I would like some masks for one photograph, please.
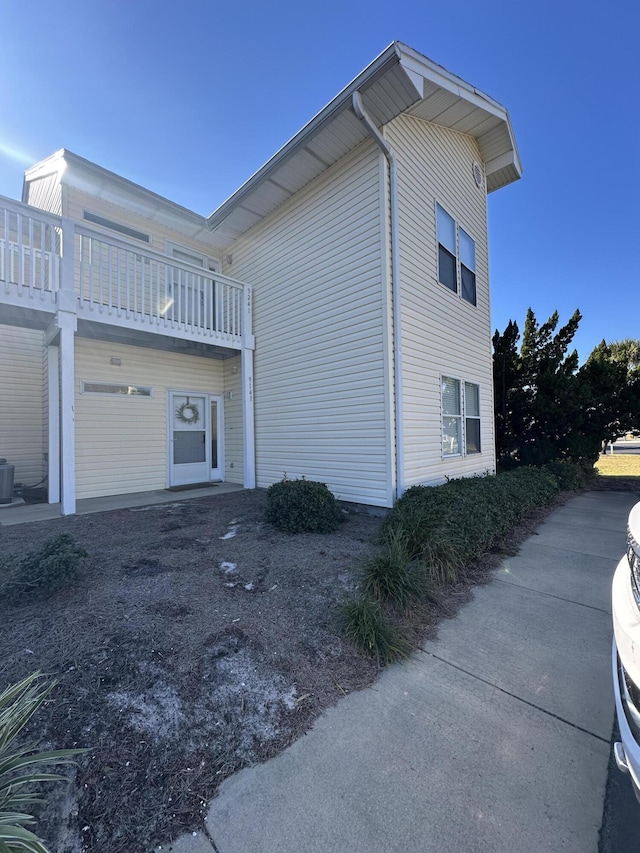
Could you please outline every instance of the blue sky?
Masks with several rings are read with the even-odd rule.
[[[528,305],[543,322],[556,307],[565,322],[577,306],[585,315],[575,341],[583,359],[598,341],[640,336],[640,77],[637,43],[640,15],[632,0],[602,3],[538,0],[534,3],[486,2],[429,3],[410,0],[307,3],[185,0],[180,3],[140,0],[62,0],[58,3],[10,0],[2,9],[0,28],[0,194],[20,198],[23,169],[63,146],[196,211],[208,215],[395,38],[406,42],[508,107],[525,169],[522,180],[489,196],[493,326],[502,330],[511,317],[522,325]]]

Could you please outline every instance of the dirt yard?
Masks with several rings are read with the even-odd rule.
[[[4,627],[0,639],[0,689],[37,669],[58,678],[53,700],[36,718],[33,733],[57,748],[79,746],[91,748],[80,760],[72,786],[61,785],[42,816],[41,831],[53,851],[128,853],[150,850],[155,842],[197,826],[205,805],[223,779],[243,765],[268,758],[303,733],[322,710],[348,692],[369,683],[376,673],[375,662],[359,657],[341,635],[335,621],[336,604],[353,589],[355,564],[371,550],[380,520],[367,515],[350,515],[337,533],[327,536],[281,534],[263,522],[265,494],[257,491],[0,528],[0,554],[18,554],[61,532],[70,533],[89,553],[81,578],[72,588],[44,601],[3,608]]]
[[[59,679],[51,701],[36,717],[30,734],[54,748],[89,747],[72,773],[72,783],[50,787],[38,828],[54,852],[68,853],[149,853],[158,842],[171,840],[185,830],[201,829],[205,806],[223,780],[240,767],[272,757],[307,730],[321,711],[349,692],[371,683],[379,671],[374,660],[357,655],[342,635],[336,621],[336,605],[356,587],[358,562],[373,550],[381,519],[364,514],[350,514],[336,534],[286,536],[264,522],[265,492],[256,491],[0,528],[0,555],[20,554],[59,533],[68,532],[89,553],[81,577],[71,588],[44,601],[3,606],[4,628],[0,635],[0,689],[38,669]],[[471,585],[486,581],[505,553],[512,553],[547,513],[538,510],[489,554],[465,570],[463,582],[441,590],[438,599],[409,618],[416,642],[469,598]]]

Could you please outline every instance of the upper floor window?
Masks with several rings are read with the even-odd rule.
[[[436,212],[438,251],[438,278],[440,282],[471,304],[476,305],[476,278],[475,245],[473,240],[439,204],[436,204]]]
[[[141,241],[150,244],[151,240],[150,235],[118,222],[106,218],[86,210],[83,210],[83,216],[84,220],[124,235]]]

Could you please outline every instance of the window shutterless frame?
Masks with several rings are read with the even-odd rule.
[[[137,240],[151,245],[151,238],[149,234],[137,230],[132,227],[119,222],[114,221],[85,209],[83,212],[83,219],[88,222]]]
[[[480,386],[476,383],[469,382],[459,378],[441,375],[440,380],[441,420],[441,452],[443,458],[457,458],[481,453]]]
[[[465,301],[476,306],[476,275],[475,242],[471,237],[440,204],[436,202],[436,226],[438,281]]]
[[[165,253],[170,256],[183,263],[187,263],[198,267],[210,272],[220,272],[220,263],[217,259],[199,251],[168,240],[165,240]]]
[[[480,392],[479,385],[465,381],[464,385],[465,451],[466,455],[476,454],[481,452],[481,430],[480,407]]]
[[[80,394],[113,395],[125,398],[149,398],[153,397],[153,388],[149,386],[143,386],[138,384],[128,383],[114,383],[106,381],[97,381],[81,380],[80,385]]]
[[[442,457],[462,456],[462,416],[460,380],[452,377],[442,376],[441,381],[442,442]]]

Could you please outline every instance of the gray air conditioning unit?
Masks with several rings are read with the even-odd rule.
[[[0,457],[0,505],[11,503],[13,494],[15,465],[7,464],[6,459]]]

